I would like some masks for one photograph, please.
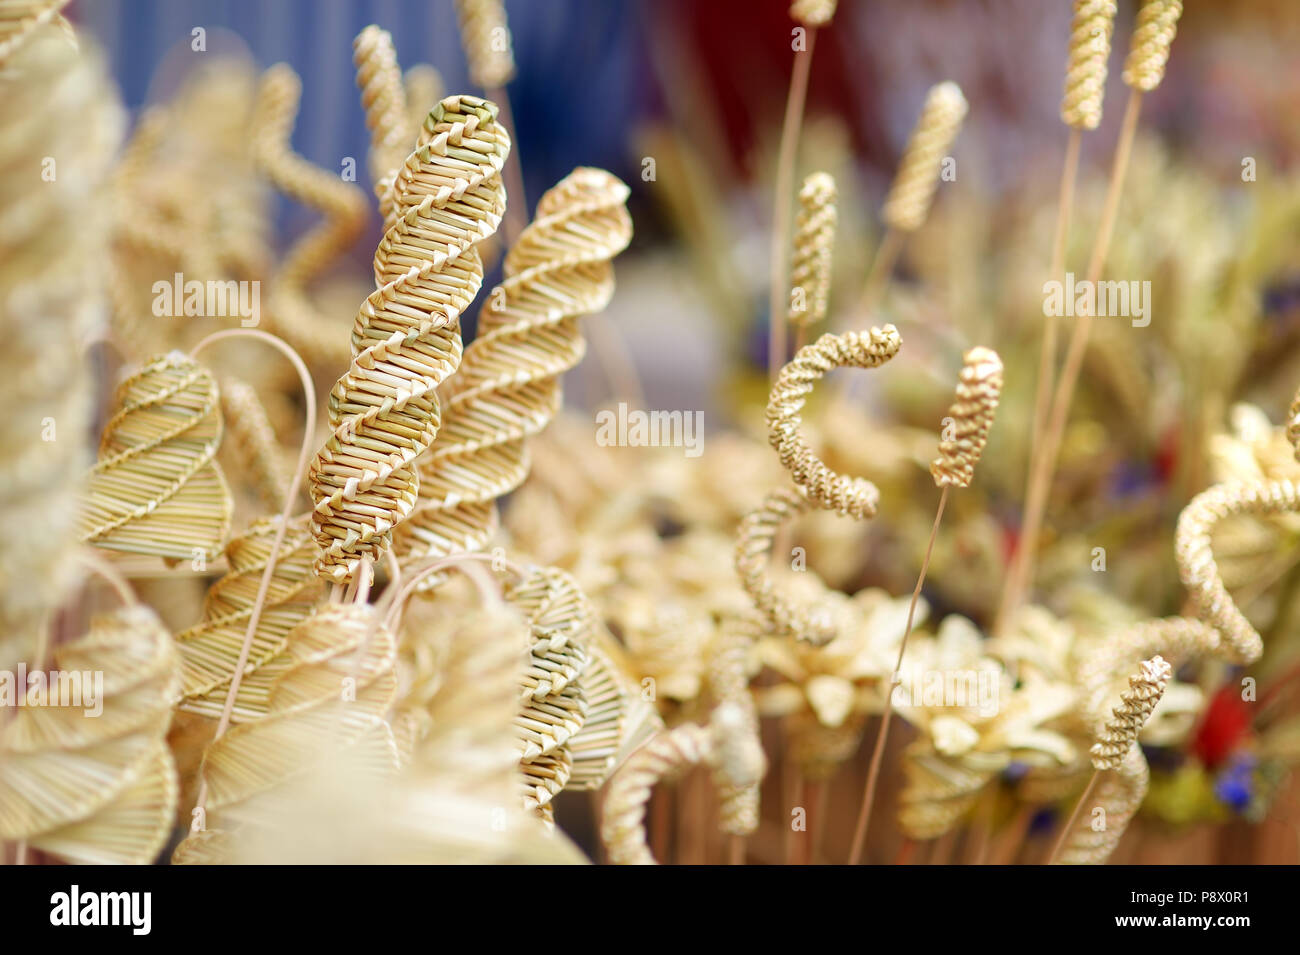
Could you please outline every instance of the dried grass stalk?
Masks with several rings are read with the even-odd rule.
[[[1116,9],[1115,0],[1075,0],[1063,99],[1060,110],[1062,121],[1072,129],[1095,130],[1100,124]]]
[[[331,435],[312,461],[309,475],[314,508],[311,527],[321,550],[317,573],[338,582],[354,575],[364,557],[376,561],[388,545],[394,526],[405,520],[417,502],[416,458],[432,445],[442,422],[437,386],[457,369],[461,356],[460,315],[482,286],[482,263],[473,246],[498,229],[506,202],[499,175],[510,147],[509,135],[496,121],[496,106],[475,96],[454,96],[444,99],[427,118],[418,148],[409,156],[393,184],[395,219],[375,253],[376,290],[362,304],[352,336],[354,362],[330,393]]]
[[[968,106],[959,86],[951,81],[933,86],[928,93],[921,115],[909,141],[882,210],[883,221],[891,228],[903,232],[915,231],[924,223],[938,185],[942,163],[953,143],[967,112]]]
[[[516,74],[511,37],[502,0],[456,0],[456,8],[463,49],[466,55],[471,80],[486,91],[503,88]]]
[[[997,353],[987,348],[977,347],[966,352],[956,391],[956,399],[949,409],[938,457],[931,464],[930,469],[937,487],[969,487],[975,467],[981,456],[994,420],[1003,382],[1003,365]],[[947,437],[948,431],[948,419],[951,419],[951,437]]]
[[[1182,12],[1182,0],[1144,0],[1138,14],[1122,76],[1124,83],[1138,91],[1149,92],[1155,89],[1163,78],[1178,20]]]
[[[830,290],[833,249],[837,219],[837,191],[834,179],[828,173],[818,172],[807,176],[799,193],[800,209],[796,223],[790,281],[792,301],[788,315],[789,322],[797,327],[806,327],[822,322],[826,316]],[[800,292],[802,300],[796,307],[794,291]]]

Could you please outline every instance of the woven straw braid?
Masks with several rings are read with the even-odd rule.
[[[902,830],[909,838],[921,840],[935,838],[947,832],[971,810],[983,789],[994,776],[995,772],[976,769],[962,763],[948,760],[923,748],[915,751],[910,747],[904,759],[905,785],[900,798],[899,821]]]
[[[227,545],[228,572],[211,587],[204,601],[201,623],[175,635],[182,662],[182,709],[214,717],[220,714],[243,647],[248,623],[279,523],[277,519],[262,519]],[[309,616],[314,605],[323,595],[319,580],[312,572],[315,546],[305,520],[297,520],[288,528],[273,572],[241,683],[233,718],[237,723],[266,714],[269,701],[267,680],[253,680],[264,664],[282,655],[292,629]]]
[[[1161,657],[1157,655],[1142,663],[1137,673],[1129,677],[1129,689],[1121,694],[1121,703],[1113,709],[1111,717],[1106,721],[1090,751],[1094,768],[1098,770],[1117,769],[1137,740],[1139,733],[1162,696],[1172,675],[1172,667]]]
[[[954,438],[941,440],[938,457],[931,463],[930,470],[938,487],[969,487],[976,466],[983,452],[999,401],[1003,380],[1003,365],[997,353],[987,348],[977,347],[966,352],[956,391],[956,397],[947,414],[953,421]]]
[[[1211,538],[1214,527],[1227,516],[1239,514],[1270,515],[1300,509],[1300,493],[1291,481],[1281,481],[1221,484],[1200,493],[1181,512],[1176,529],[1175,551],[1182,581],[1191,596],[1198,618],[1219,630],[1223,642],[1221,656],[1233,663],[1248,664],[1257,660],[1263,651],[1262,638],[1236,605],[1224,584],[1213,555]]]
[[[82,707],[30,704],[18,710],[0,735],[0,839],[23,840],[70,863],[111,864],[150,864],[170,833],[178,794],[176,774],[165,739],[178,682],[175,653],[168,633],[154,614],[143,606],[132,606],[94,620],[85,638],[55,650],[52,670],[102,673],[102,713],[90,719]]]
[[[893,324],[867,331],[823,336],[816,342],[803,348],[782,369],[772,389],[767,410],[769,440],[796,483],[813,502],[826,509],[859,519],[870,519],[876,512],[880,495],[876,487],[865,479],[837,474],[824,464],[813,452],[799,431],[802,421],[800,414],[815,384],[831,370],[840,367],[876,368],[891,359],[901,347],[901,339]]]
[[[613,769],[626,736],[630,704],[630,689],[618,675],[616,665],[598,644],[592,643],[588,648],[588,663],[581,676],[581,685],[587,711],[583,726],[569,740],[566,746],[572,756],[572,771],[566,789],[576,791],[594,790],[602,786]]]
[[[838,0],[793,0],[790,7],[790,16],[807,27],[821,27],[829,23],[835,13]]]
[[[773,631],[818,646],[824,645],[834,639],[835,632],[829,615],[816,606],[796,607],[779,594],[768,572],[774,541],[781,526],[793,518],[807,512],[811,504],[799,491],[792,489],[778,489],[768,493],[760,505],[745,515],[738,527],[735,560],[736,570],[746,591]]]
[[[511,37],[502,0],[455,0],[462,44],[468,63],[470,79],[485,90],[494,90],[505,86],[515,76],[515,64],[513,56]]]
[[[92,459],[84,437],[92,430],[94,376],[84,344],[101,330],[103,265],[107,262],[108,224],[102,197],[112,156],[120,142],[125,117],[99,56],[88,50],[78,54],[57,32],[47,27],[15,53],[0,75],[0,168],[8,171],[0,177],[0,332],[4,340],[4,373],[0,375],[0,403],[10,411],[0,418],[0,531],[12,545],[0,549],[0,670],[11,670],[32,655],[48,614],[63,602],[76,577],[77,513],[81,480]],[[39,180],[44,156],[57,160],[57,182]]]
[[[1115,771],[1102,776],[1093,805],[1102,807],[1105,812],[1103,828],[1099,831],[1093,830],[1091,812],[1086,813],[1081,824],[1075,828],[1057,861],[1061,864],[1086,865],[1102,864],[1109,858],[1145,797],[1149,782],[1149,771],[1146,759],[1140,747],[1133,745]]]
[[[720,829],[730,834],[748,835],[757,829],[760,812],[760,784],[764,770],[758,716],[749,687],[748,655],[762,628],[753,617],[729,618],[720,628],[711,649],[709,664],[710,690],[715,702],[732,708],[720,717],[715,729],[722,737],[718,742],[719,759],[713,777],[719,798]],[[757,772],[754,763],[756,752],[758,761]]]
[[[435,101],[431,100],[413,121],[407,114],[407,102],[391,34],[374,25],[369,25],[353,41],[353,55],[357,85],[360,89],[366,124],[371,136],[369,167],[375,193],[381,200],[381,213],[385,218],[385,229],[391,227],[391,185],[413,146],[416,134]]]
[[[1116,10],[1115,0],[1075,0],[1063,97],[1060,112],[1063,123],[1075,129],[1095,130],[1100,123]]]
[[[331,435],[312,463],[309,476],[315,506],[311,526],[321,552],[316,571],[338,582],[354,574],[364,556],[376,561],[389,542],[393,526],[406,519],[416,502],[415,459],[435,441],[442,418],[436,388],[459,366],[461,355],[460,314],[476,295],[482,282],[482,263],[473,245],[497,230],[506,204],[499,172],[511,145],[505,130],[496,123],[496,106],[476,97],[454,96],[442,100],[425,122],[426,141],[409,156],[393,184],[396,220],[379,244],[374,260],[377,289],[362,304],[352,336],[354,358],[350,368],[330,394]]]
[[[233,503],[215,459],[222,432],[218,390],[212,374],[187,356],[174,352],[154,359],[120,385],[114,402],[118,410],[105,426],[98,459],[92,470],[80,517],[81,539],[104,548],[177,560],[217,556],[229,530]]]
[[[292,68],[282,62],[266,70],[259,84],[253,123],[253,155],[256,166],[285,195],[324,214],[323,222],[299,238],[287,252],[274,279],[269,309],[272,327],[310,361],[342,367],[352,358],[347,343],[323,333],[318,313],[306,291],[307,283],[352,245],[364,225],[367,210],[364,193],[335,174],[309,162],[292,151],[291,138],[301,99],[301,81]]]
[[[1163,78],[1179,18],[1183,7],[1182,0],[1144,0],[1138,14],[1122,76],[1124,83],[1137,90],[1149,92],[1155,89]]]
[[[0,0],[0,65],[4,64],[45,24],[56,24],[76,43],[71,26],[61,13],[62,9],[67,6],[70,0]]]
[[[828,173],[818,172],[807,176],[799,193],[799,212],[796,223],[790,282],[792,290],[792,303],[787,318],[792,325],[806,327],[821,322],[826,316],[830,291],[832,258],[837,220],[837,188],[834,180]],[[796,308],[793,302],[793,292],[796,288],[803,291],[802,307]]]
[[[269,512],[279,512],[284,506],[283,496],[290,479],[280,446],[258,393],[252,386],[238,378],[225,377],[220,384],[220,403],[226,432],[222,447],[233,453],[248,481],[254,486],[261,501]]]
[[[579,167],[541,198],[534,218],[506,257],[503,282],[488,295],[480,313],[478,337],[468,348],[446,403],[444,425],[428,457],[421,463],[418,505],[398,534],[397,550],[402,559],[479,549],[492,534],[496,498],[517,488],[528,474],[526,441],[552,421],[561,403],[561,376],[579,362],[586,348],[578,319],[605,307],[614,292],[614,275],[610,260],[629,244],[633,227],[625,205],[630,190],[619,179],[602,170]]]
[[[938,186],[942,163],[957,135],[968,108],[960,87],[951,81],[933,86],[929,91],[920,117],[909,141],[882,209],[882,219],[891,228],[905,232],[915,231],[924,223]]]
[[[1081,661],[1077,680],[1084,693],[1083,710],[1093,720],[1103,717],[1114,694],[1114,685],[1119,675],[1127,672],[1140,661],[1158,655],[1176,667],[1195,657],[1219,655],[1220,641],[1218,631],[1199,620],[1183,617],[1172,617],[1139,622],[1112,635]]]

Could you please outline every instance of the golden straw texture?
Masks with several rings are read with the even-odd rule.
[[[1178,520],[1175,539],[1175,552],[1182,581],[1188,591],[1199,618],[1219,631],[1223,639],[1222,656],[1230,662],[1248,664],[1257,660],[1263,651],[1262,638],[1234,602],[1225,585],[1213,555],[1212,532],[1215,526],[1227,516],[1241,514],[1269,515],[1300,510],[1300,493],[1290,480],[1220,484],[1200,493],[1184,508]]]
[[[748,835],[758,827],[760,808],[760,783],[765,770],[757,712],[749,687],[749,654],[760,633],[759,622],[751,617],[736,617],[723,621],[711,648],[709,668],[711,694],[719,707],[725,707],[713,725],[715,751],[719,754],[714,775],[719,801],[720,830],[735,835]]]
[[[1102,777],[1091,805],[1085,806],[1085,813],[1064,847],[1058,860],[1059,864],[1102,864],[1110,856],[1145,797],[1149,782],[1149,771],[1146,759],[1140,747],[1132,746],[1116,770]],[[1100,817],[1094,812],[1097,807],[1104,811]]]
[[[1157,655],[1142,663],[1137,674],[1129,677],[1129,689],[1121,694],[1121,701],[1098,734],[1098,739],[1091,749],[1092,763],[1096,770],[1117,769],[1137,740],[1139,733],[1162,696],[1172,674],[1172,667],[1161,657]]]
[[[901,347],[901,338],[893,324],[866,331],[824,336],[802,349],[782,369],[772,389],[767,410],[769,439],[794,481],[810,499],[826,509],[859,519],[870,519],[876,512],[880,495],[876,487],[865,479],[838,474],[825,465],[813,452],[799,430],[802,423],[800,414],[815,384],[830,371],[838,367],[876,368],[891,359]]]
[[[796,224],[791,270],[791,305],[787,320],[795,326],[805,327],[821,322],[826,316],[830,291],[832,258],[837,220],[837,191],[834,179],[828,173],[816,172],[806,178],[799,192],[799,212]]]
[[[85,439],[92,429],[94,374],[85,346],[102,331],[104,265],[108,258],[108,222],[102,197],[112,157],[121,140],[125,117],[99,55],[92,49],[74,50],[54,28],[44,28],[12,56],[0,74],[0,176],[0,332],[5,344],[0,357],[0,403],[9,411],[0,418],[0,529],[9,545],[0,549],[0,670],[10,670],[33,653],[47,614],[62,603],[76,578],[77,514],[82,478],[93,457]],[[56,179],[46,182],[42,174],[52,160]]]
[[[830,22],[836,10],[838,0],[793,0],[789,11],[791,18],[801,23],[807,27],[821,27]]]
[[[422,126],[424,118],[437,102],[443,97],[445,90],[443,78],[437,69],[425,62],[413,66],[404,73],[404,87],[407,112],[407,127],[412,134]]]
[[[154,359],[120,385],[114,402],[118,409],[105,426],[98,459],[92,471],[84,498],[80,522],[82,540],[108,549],[159,556],[171,561],[215,558],[229,530],[233,503],[215,459],[222,432],[218,390],[212,374],[189,357],[176,351]]]
[[[331,435],[312,461],[309,476],[314,508],[311,525],[321,552],[316,571],[337,582],[354,575],[364,556],[376,561],[389,544],[392,530],[415,506],[418,480],[414,462],[435,440],[442,420],[436,387],[457,369],[461,356],[460,316],[482,284],[482,263],[474,246],[498,228],[506,204],[500,173],[511,144],[508,134],[496,121],[496,106],[474,96],[454,96],[444,99],[428,116],[420,145],[408,158],[393,184],[395,218],[373,257],[377,289],[362,304],[352,335],[354,362],[330,393]]]
[[[82,705],[60,705],[29,695],[0,735],[0,839],[23,840],[72,864],[149,864],[170,834],[178,793],[176,773],[165,739],[171,716],[170,704],[178,686],[176,658],[169,634],[150,609],[137,605],[95,619],[83,639],[55,650],[52,669],[64,674],[91,673],[102,675],[101,713],[91,718],[92,707],[83,690]]]
[[[381,212],[385,217],[385,229],[392,225],[388,218],[390,206],[385,204],[392,182],[414,144],[416,132],[435,103],[430,100],[414,125],[409,122],[404,88],[390,33],[370,24],[354,40],[354,64],[367,126],[371,139],[369,167],[376,195],[381,198]]]
[[[342,368],[352,358],[346,342],[327,333],[307,292],[306,283],[326,270],[329,264],[352,245],[365,223],[366,204],[363,192],[330,171],[314,165],[292,151],[291,138],[301,99],[301,80],[288,64],[276,64],[264,73],[259,85],[253,122],[253,153],[256,166],[285,195],[324,214],[323,222],[299,238],[285,255],[275,275],[269,305],[272,328],[310,361]]]
[[[614,293],[612,258],[628,245],[633,227],[626,209],[628,186],[602,169],[578,168],[546,193],[539,202],[535,219],[526,227],[506,258],[504,281],[487,296],[479,316],[479,330],[446,397],[445,419],[437,440],[419,468],[419,497],[407,523],[397,532],[397,551],[402,560],[481,548],[495,528],[495,499],[521,485],[528,473],[527,439],[541,431],[554,418],[562,402],[561,376],[580,361],[586,349],[578,319],[604,308]]]
[[[60,12],[71,0],[0,0],[0,65],[5,64],[44,24],[53,24],[62,28],[75,41],[71,28]]]
[[[945,419],[938,457],[931,463],[930,471],[938,487],[969,487],[976,466],[984,449],[995,416],[1003,381],[1003,365],[997,353],[987,348],[975,347],[965,354],[954,401]]]
[[[511,37],[502,0],[455,0],[463,48],[466,55],[471,80],[485,90],[494,90],[505,86],[515,76],[515,63],[513,57]]]
[[[1062,121],[1073,129],[1088,130],[1096,129],[1100,122],[1116,11],[1114,0],[1075,0],[1063,99],[1060,110]]]
[[[223,447],[233,453],[248,481],[254,487],[267,511],[278,512],[283,508],[283,496],[290,479],[279,445],[265,409],[255,389],[239,378],[227,377],[221,381],[220,397],[223,420],[226,430]]]
[[[1138,14],[1122,76],[1124,83],[1137,90],[1149,92],[1155,89],[1162,80],[1183,6],[1182,0],[1144,0]]]
[[[945,82],[930,88],[920,117],[906,148],[882,210],[882,219],[890,228],[905,232],[916,231],[925,220],[938,185],[942,164],[957,135],[968,108],[960,87],[952,82]]]

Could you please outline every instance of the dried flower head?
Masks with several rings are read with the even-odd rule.
[[[1120,766],[1164,692],[1172,675],[1172,667],[1161,656],[1157,655],[1141,663],[1138,673],[1129,678],[1130,689],[1121,693],[1121,703],[1113,709],[1111,718],[1107,720],[1091,750],[1093,767],[1098,770],[1115,769]]]
[[[1116,7],[1114,0],[1075,0],[1064,94],[1061,107],[1061,120],[1074,129],[1096,129],[1100,122]]]
[[[988,348],[976,347],[965,354],[954,401],[944,422],[944,434],[939,447],[940,456],[932,462],[930,470],[938,487],[969,487],[974,469],[984,449],[994,418],[1002,387],[1003,364],[997,353]]]
[[[837,220],[837,191],[834,179],[827,173],[817,172],[807,176],[799,193],[800,209],[796,225],[790,283],[793,297],[787,320],[793,325],[806,327],[822,321],[826,315],[830,288],[832,256]],[[795,289],[800,292],[798,307],[793,299]]]
[[[914,231],[924,222],[939,182],[942,163],[956,136],[969,107],[959,86],[952,82],[943,82],[930,88],[920,117],[909,141],[882,210],[882,218],[889,227],[906,232]]]
[[[1123,82],[1138,91],[1149,92],[1157,87],[1163,78],[1178,20],[1182,12],[1182,0],[1145,0],[1138,13],[1123,73]]]

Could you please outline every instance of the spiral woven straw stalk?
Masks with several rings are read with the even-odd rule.
[[[954,401],[945,420],[944,436],[940,443],[938,456],[929,467],[937,487],[969,487],[976,466],[983,452],[994,419],[1002,388],[1003,365],[997,352],[978,346],[965,354]]]
[[[95,620],[84,638],[55,650],[52,668],[61,672],[102,673],[102,713],[90,719],[82,707],[28,702],[0,732],[0,838],[24,841],[65,861],[86,864],[145,864],[152,861],[171,831],[178,793],[176,773],[165,738],[171,718],[170,702],[178,688],[177,658],[168,632],[150,609],[136,604]]]
[[[81,540],[114,550],[159,556],[172,561],[215,558],[228,534],[233,504],[215,458],[222,432],[218,393],[213,374],[189,357],[175,352],[154,359],[120,385],[114,402],[118,410],[105,426],[98,459],[89,478],[80,516]]]
[[[456,0],[455,4],[461,35],[462,45],[468,61],[470,79],[485,91],[503,88],[515,75],[512,41],[502,0]]]
[[[811,326],[825,319],[828,305],[831,279],[831,269],[837,217],[837,191],[834,179],[829,174],[818,172],[807,176],[799,193],[799,212],[796,222],[790,282],[793,297],[787,320],[797,327]],[[800,293],[801,302],[796,306],[795,291]]]
[[[734,835],[749,835],[758,828],[760,807],[760,784],[765,768],[757,711],[748,685],[750,677],[749,655],[761,631],[758,621],[750,616],[724,620],[710,649],[709,682],[711,694],[717,705],[730,707],[715,726],[716,745],[719,756],[715,779],[719,801],[719,825],[722,831]]]
[[[476,295],[482,281],[482,263],[473,246],[498,229],[506,201],[499,174],[511,144],[506,131],[496,123],[496,107],[478,97],[454,96],[444,99],[427,118],[420,146],[408,157],[393,184],[395,220],[378,247],[374,260],[377,289],[363,303],[353,331],[353,364],[330,393],[331,435],[313,460],[309,474],[313,502],[312,528],[320,550],[317,573],[338,582],[354,575],[364,557],[376,561],[389,544],[393,527],[406,519],[417,502],[416,458],[432,445],[442,422],[437,386],[457,369],[461,359],[460,315]]]
[[[920,117],[905,150],[895,177],[882,209],[882,219],[890,228],[905,232],[916,231],[925,220],[939,183],[942,164],[956,137],[968,108],[960,87],[951,81],[933,86],[929,91]]]
[[[1136,90],[1149,93],[1158,86],[1163,78],[1177,26],[1183,7],[1182,0],[1143,0],[1136,22],[1122,76],[1124,83]]]
[[[415,137],[436,100],[431,100],[412,122],[407,112],[407,102],[391,34],[374,25],[369,25],[355,38],[353,46],[357,85],[360,89],[366,124],[371,136],[369,167],[376,195],[380,198],[386,229],[391,227],[391,188],[393,180],[415,143]]]
[[[1161,657],[1157,655],[1141,664],[1138,673],[1129,678],[1129,689],[1122,694],[1120,704],[1113,709],[1112,714],[1098,734],[1098,739],[1091,749],[1093,767],[1098,770],[1118,769],[1130,749],[1136,744],[1139,733],[1162,696],[1172,676],[1172,667]]]
[[[1075,0],[1063,97],[1060,110],[1062,120],[1069,127],[1082,130],[1093,130],[1100,124],[1116,9],[1115,0]]]
[[[1103,864],[1112,854],[1146,795],[1150,778],[1148,765],[1140,747],[1132,746],[1114,771],[1102,777],[1092,804],[1104,811],[1104,823],[1096,828],[1091,824],[1094,817],[1091,811],[1085,821],[1074,829],[1058,860],[1060,864]]]
[[[527,439],[541,431],[557,414],[562,400],[561,376],[580,361],[586,349],[579,318],[605,308],[615,290],[612,260],[631,240],[632,224],[625,207],[629,188],[603,169],[578,168],[541,197],[535,217],[506,257],[504,281],[487,295],[479,317],[479,331],[450,387],[442,430],[420,468],[417,506],[397,534],[397,552],[403,560],[480,549],[494,531],[496,498],[517,488],[528,474]]]

